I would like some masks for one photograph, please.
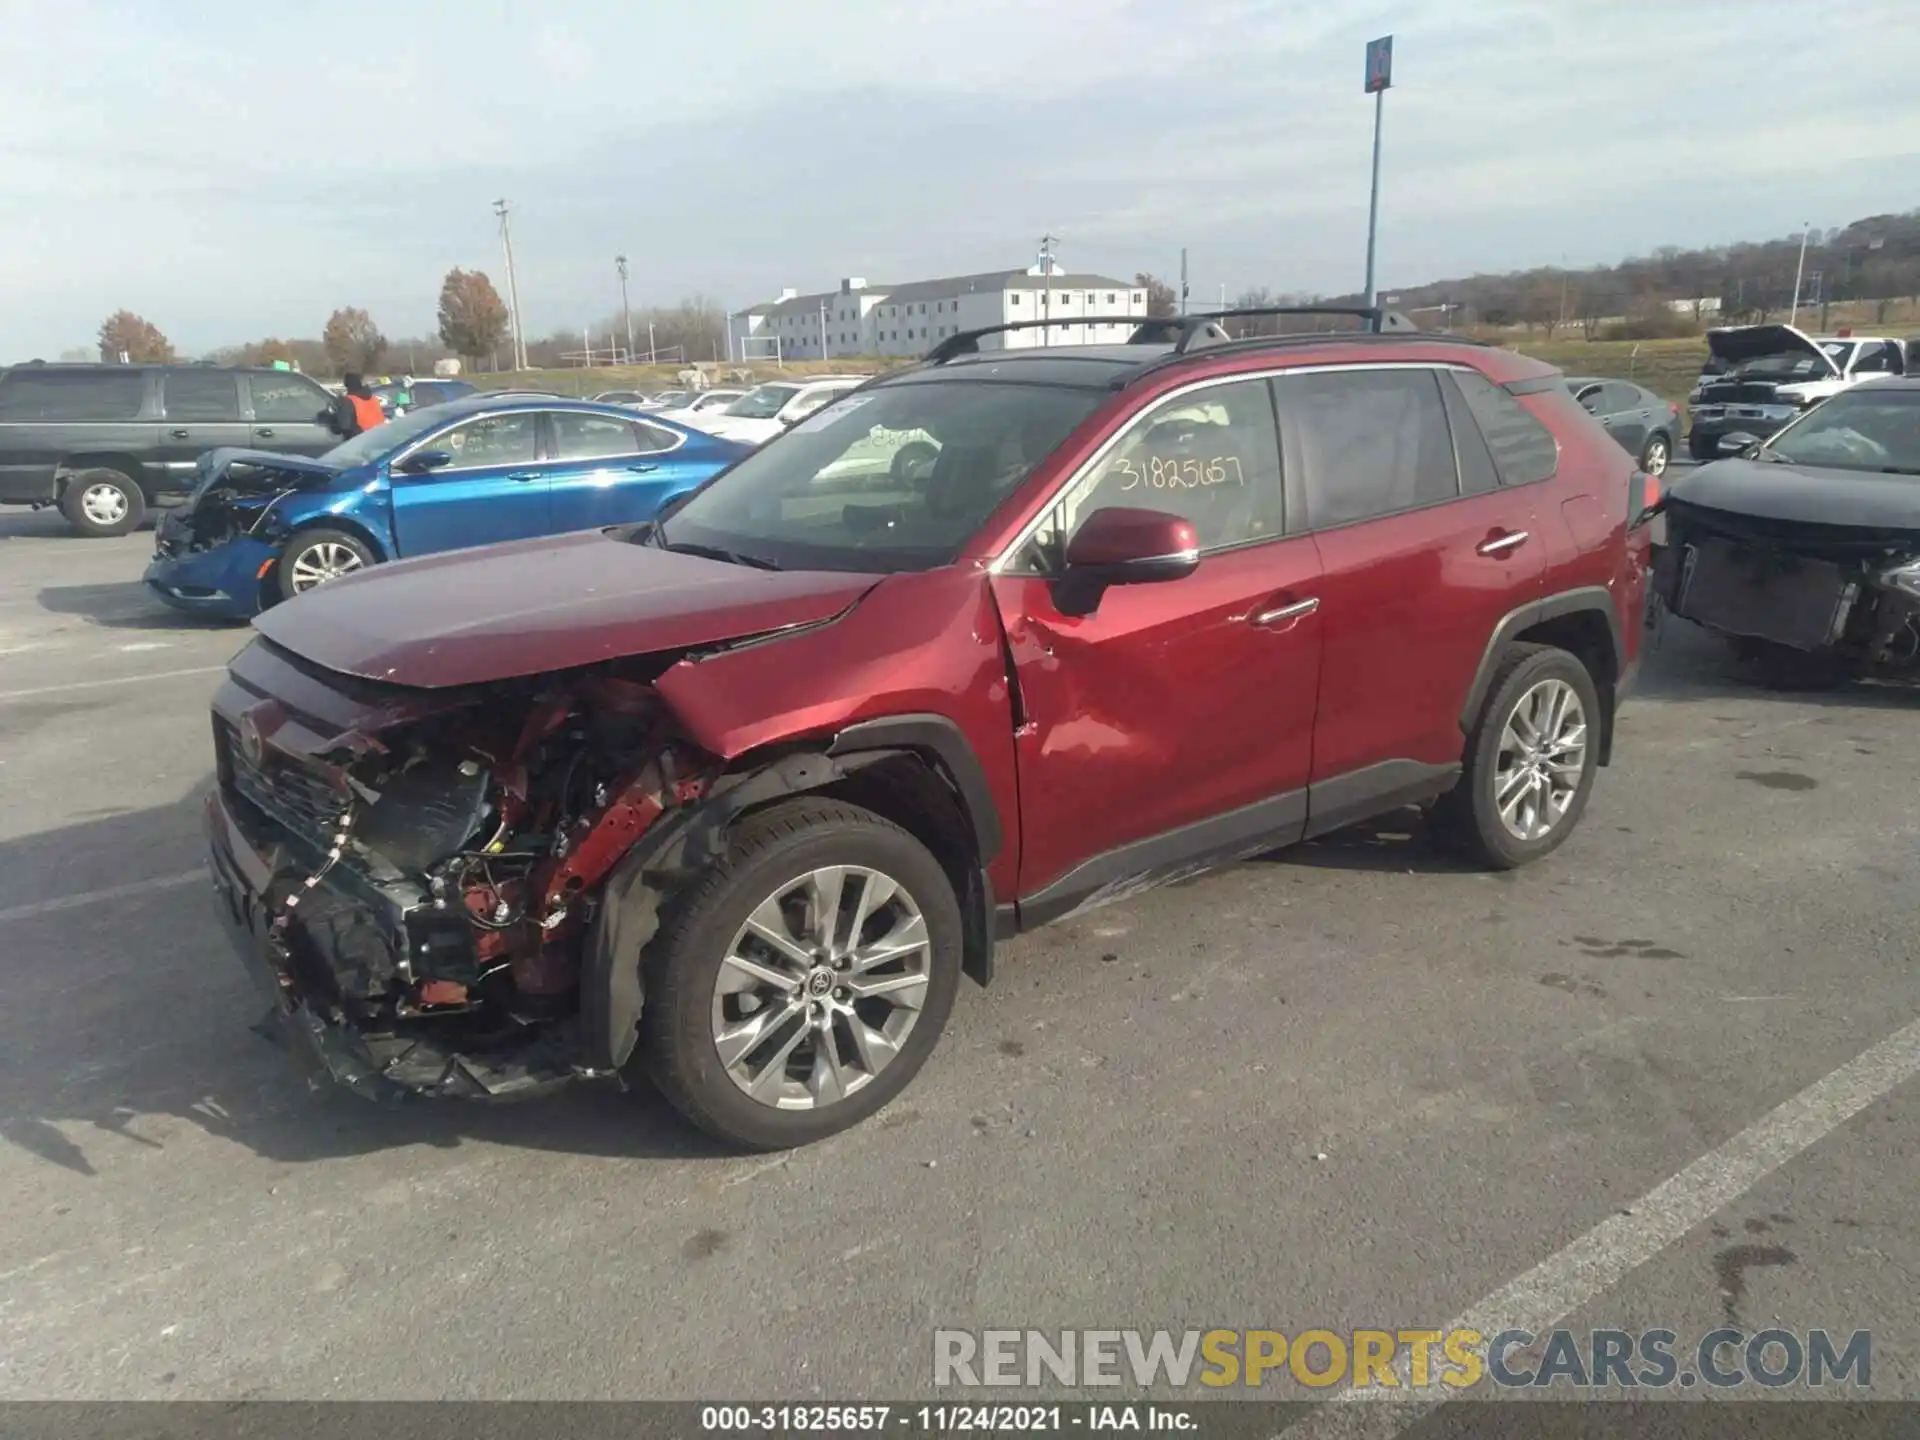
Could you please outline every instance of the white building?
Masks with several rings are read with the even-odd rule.
[[[734,358],[826,359],[863,356],[914,357],[959,331],[1012,322],[1051,322],[1041,326],[982,338],[982,348],[1109,343],[1124,343],[1147,311],[1145,290],[1128,282],[1094,274],[1047,273],[1038,265],[1025,270],[1002,271],[877,287],[858,277],[842,280],[839,290],[804,295],[787,289],[778,298],[728,316],[730,348]]]

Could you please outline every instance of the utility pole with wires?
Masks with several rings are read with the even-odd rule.
[[[632,320],[628,297],[628,260],[624,255],[615,256],[615,263],[621,286],[622,309],[626,338],[626,348],[625,363],[632,364],[634,357]]]
[[[1180,254],[1180,274],[1179,313],[1184,316],[1188,311],[1189,282],[1188,277],[1188,252],[1186,247],[1182,247]]]
[[[1050,233],[1041,236],[1039,261],[1043,276],[1043,313],[1042,344],[1050,346],[1051,338],[1050,309],[1051,305],[1051,277],[1054,266],[1052,247],[1056,240]]]
[[[513,357],[516,371],[528,369],[526,345],[517,292],[517,286],[510,232],[510,202],[503,198],[494,202],[493,211],[499,219],[506,270],[510,319],[513,332]]]

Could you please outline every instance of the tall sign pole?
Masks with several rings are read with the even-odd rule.
[[[1179,313],[1184,316],[1188,311],[1188,297],[1189,293],[1188,272],[1188,255],[1186,247],[1182,247],[1180,257],[1180,276]]]
[[[1385,91],[1391,86],[1393,36],[1389,35],[1369,42],[1366,48],[1365,92],[1375,97],[1375,115],[1367,244],[1364,305],[1370,308],[1376,304],[1376,248],[1380,179],[1381,143]]]

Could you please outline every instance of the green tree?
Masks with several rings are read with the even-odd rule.
[[[1140,272],[1135,276],[1134,285],[1146,292],[1147,314],[1152,317],[1173,316],[1177,309],[1177,295],[1171,286],[1150,273]]]
[[[509,318],[507,309],[488,277],[481,271],[466,272],[456,267],[445,278],[440,296],[438,314],[440,337],[454,352],[470,362],[492,354],[508,334]]]
[[[323,330],[322,342],[329,365],[338,373],[374,371],[389,347],[387,341],[366,310],[352,307],[343,307],[332,313]]]
[[[128,310],[122,309],[107,318],[101,325],[98,336],[99,359],[107,363],[118,363],[123,354],[130,363],[166,363],[175,359],[175,352],[166,336],[150,322]]]

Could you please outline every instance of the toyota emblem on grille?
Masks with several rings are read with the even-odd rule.
[[[251,713],[242,713],[238,723],[238,734],[241,750],[248,762],[256,766],[262,761],[264,750],[264,743],[257,723]]]

